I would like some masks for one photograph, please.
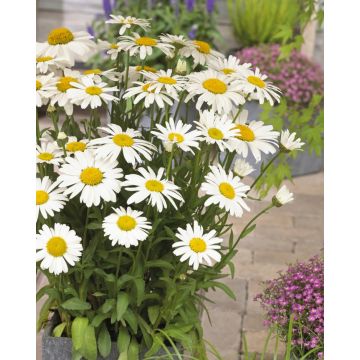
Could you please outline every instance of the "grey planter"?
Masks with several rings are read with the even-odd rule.
[[[289,158],[288,161],[291,167],[293,176],[300,176],[318,172],[322,171],[324,168],[324,158],[323,154],[319,157],[314,154],[310,155],[307,151],[303,151],[298,153],[296,159]],[[249,111],[249,120],[259,120],[260,114],[262,110],[258,103],[252,101],[245,104],[245,108]],[[251,165],[257,170],[251,176],[257,176],[260,171],[260,166],[261,162],[257,163],[256,164],[254,159],[253,161],[250,161]],[[270,156],[262,158],[266,161],[272,157]]]
[[[72,341],[70,338],[60,337],[53,337],[52,332],[55,326],[55,323],[52,318],[45,329],[42,339],[42,360],[72,360]],[[97,360],[118,360],[119,356],[116,343],[112,343],[111,354],[105,359],[99,355]],[[163,356],[167,354],[162,348],[155,356]],[[139,355],[139,360],[145,359],[144,352]],[[173,349],[169,348],[169,353],[174,353]]]

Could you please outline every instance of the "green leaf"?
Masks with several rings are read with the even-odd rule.
[[[111,351],[111,338],[109,333],[105,325],[101,328],[98,338],[98,345],[99,351],[102,357],[106,358],[110,353]]]
[[[132,331],[135,333],[137,332],[138,324],[136,317],[133,311],[129,308],[128,309],[124,315],[123,314],[123,319],[128,323]]]
[[[97,314],[92,320],[91,325],[95,327],[95,328],[99,327],[99,326],[105,319],[109,318],[109,315],[107,314]]]
[[[64,329],[65,329],[66,323],[67,322],[64,322],[60,324],[55,327],[53,331],[53,336],[56,337],[61,337],[62,334]]]
[[[87,327],[89,322],[88,318],[82,317],[77,317],[73,320],[71,328],[72,337],[73,349],[78,350],[81,348],[83,343],[85,330]]]
[[[117,317],[117,321],[118,321],[122,318],[128,307],[129,303],[129,298],[128,294],[124,292],[121,292],[118,294],[116,306]]]
[[[119,332],[117,340],[117,345],[119,353],[127,353],[130,341],[130,336],[127,329],[125,327],[121,327],[119,330]]]
[[[174,268],[174,266],[170,263],[168,261],[162,260],[149,260],[151,261],[147,261],[145,265],[145,268],[150,268],[154,267],[163,268],[169,270],[173,270]]]
[[[93,326],[89,325],[85,330],[84,336],[84,340],[82,348],[82,353],[83,351],[84,357],[88,360],[97,360],[97,345],[95,333],[95,330]]]
[[[67,300],[61,304],[61,306],[63,309],[70,310],[90,310],[91,308],[91,307],[90,303],[86,302],[83,301],[76,297],[70,298],[72,299]]]
[[[113,299],[107,299],[102,306],[101,305],[100,311],[105,314],[109,312],[114,308],[115,304],[115,300]]]
[[[128,350],[128,359],[131,360],[138,360],[139,358],[139,346],[135,338],[136,337],[132,337]]]
[[[248,235],[255,230],[256,226],[256,224],[253,224],[242,233],[241,234],[241,239],[246,237]]]
[[[157,305],[153,305],[155,306],[149,306],[148,309],[148,313],[149,319],[152,325],[154,325],[159,315],[160,311],[160,307]]]
[[[95,230],[102,229],[102,223],[96,222],[91,222],[93,223],[89,223],[87,226],[88,229]]]

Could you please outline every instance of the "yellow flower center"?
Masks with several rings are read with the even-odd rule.
[[[54,59],[52,58],[54,57],[49,56],[45,56],[43,57],[38,57],[36,58],[36,62],[46,62]]]
[[[42,190],[37,190],[36,193],[36,205],[41,205],[47,202],[49,198],[49,197],[48,193]]]
[[[139,72],[139,71],[144,70],[149,72],[156,73],[157,71],[158,70],[154,68],[149,66],[142,66],[138,65],[140,66],[136,66],[135,70]]]
[[[156,180],[147,180],[145,184],[146,189],[153,192],[162,192],[164,190],[164,186],[160,181]]]
[[[157,40],[149,37],[141,37],[137,39],[136,38],[135,42],[137,45],[142,46],[153,46],[157,45]]]
[[[134,143],[134,141],[132,137],[126,134],[115,134],[112,139],[115,144],[121,147],[131,147]]]
[[[159,77],[157,80],[159,83],[173,85],[177,83],[178,82],[174,79],[170,77]]]
[[[40,153],[37,157],[41,160],[45,161],[49,161],[53,159],[54,157],[54,155],[50,153],[46,152],[42,153]]]
[[[118,227],[122,230],[125,231],[129,231],[133,230],[136,226],[137,224],[136,220],[132,217],[127,215],[123,215],[125,216],[120,216],[117,222]]]
[[[205,251],[206,251],[207,246],[205,241],[201,238],[200,238],[195,237],[190,240],[189,245],[192,251],[196,252],[197,253],[201,253]]]
[[[199,52],[206,54],[209,54],[211,50],[211,49],[210,45],[206,42],[198,40],[195,40],[194,43],[197,47]]]
[[[82,142],[78,142],[74,141],[76,142],[71,142],[66,145],[66,150],[70,152],[75,152],[79,151],[83,152],[86,148],[86,144]]]
[[[168,134],[168,139],[173,142],[180,143],[182,143],[184,140],[184,136],[182,134],[173,132]]]
[[[142,89],[145,91],[153,93],[155,92],[155,89],[151,90],[149,90],[149,88],[152,84],[153,86],[153,83],[148,83],[144,85],[143,85]]]
[[[207,90],[215,94],[223,94],[225,93],[227,89],[227,85],[222,81],[218,79],[214,78],[210,78],[210,79],[205,80],[202,85]]]
[[[120,47],[115,43],[111,43],[110,46],[111,49],[117,49]]]
[[[235,72],[236,71],[230,68],[224,68],[223,70],[222,68],[222,72],[227,75],[231,74]]]
[[[90,86],[85,89],[85,92],[90,95],[99,95],[103,92],[101,88],[97,86]]]
[[[67,245],[65,241],[62,237],[54,236],[48,240],[46,247],[47,247],[47,252],[51,255],[55,257],[59,257],[64,255],[67,249]]]
[[[36,80],[36,90],[40,90],[42,86],[42,83],[38,80]]]
[[[247,78],[248,82],[258,87],[263,88],[267,85],[266,84],[263,80],[258,77],[254,76],[248,76]]]
[[[61,45],[66,44],[70,42],[74,39],[74,36],[72,32],[68,29],[64,27],[60,28],[54,29],[48,34],[48,43],[51,45]]]
[[[80,178],[80,179],[84,184],[88,185],[93,186],[97,185],[101,183],[103,178],[103,173],[97,168],[93,167],[89,167],[81,171]]]
[[[95,69],[90,69],[86,70],[83,72],[85,75],[96,74],[101,74],[102,72],[103,71],[97,68]]]
[[[225,197],[229,199],[234,199],[235,197],[235,191],[234,187],[230,184],[226,182],[222,182],[221,184],[220,182],[219,189],[220,193]]]
[[[239,140],[250,142],[251,142],[255,140],[255,135],[254,133],[249,126],[242,124],[236,124],[235,129],[238,129],[240,133],[240,134],[236,136]]]
[[[216,128],[212,128],[208,129],[208,135],[212,138],[216,140],[222,140],[224,136],[223,132],[220,130]]]
[[[73,77],[67,76],[65,77],[61,77],[57,83],[56,85],[58,90],[62,92],[66,92],[68,89],[73,88],[75,87],[71,85],[70,82],[77,82],[77,79]]]

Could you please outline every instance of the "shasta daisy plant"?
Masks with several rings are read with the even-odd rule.
[[[155,39],[146,33],[150,25],[148,20],[114,14],[107,23],[116,43],[106,45],[110,65],[108,69],[88,69],[81,73],[70,67],[76,61],[85,61],[94,49],[104,50],[104,42],[100,47],[84,32],[75,33],[65,28],[52,30],[45,42],[38,44],[36,107],[44,107],[52,125],[46,129],[37,121],[36,157],[37,269],[47,277],[48,284],[38,291],[38,299],[47,296],[38,320],[39,329],[45,326],[51,313],[55,313],[55,336],[73,337],[73,357],[94,360],[100,355],[106,359],[111,349],[111,342],[116,342],[120,358],[137,359],[141,351],[150,357],[156,354],[166,339],[180,344],[196,358],[205,359],[200,317],[200,309],[206,306],[204,293],[218,288],[233,297],[232,290],[219,280],[234,270],[233,261],[240,239],[254,230],[256,219],[267,212],[292,200],[293,196],[283,187],[259,213],[252,214],[252,202],[257,196],[253,187],[280,153],[286,155],[301,148],[303,143],[287,130],[280,134],[270,125],[248,119],[242,111],[244,103],[255,94],[260,102],[280,101],[280,91],[267,82],[266,76],[233,58],[226,59],[205,42],[167,34]],[[164,52],[168,57],[168,68],[150,67],[148,62],[154,52]],[[264,154],[273,156],[255,180],[249,177],[253,170],[250,159],[262,162]],[[231,231],[233,216],[240,218],[249,212],[252,218],[239,234]],[[86,341],[79,341],[76,334],[87,333]]]

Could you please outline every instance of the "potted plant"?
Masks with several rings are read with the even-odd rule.
[[[37,44],[37,70],[36,91],[37,107],[48,105],[47,114],[53,123],[51,128],[42,128],[37,116],[37,182],[36,195],[37,217],[37,269],[47,278],[48,284],[38,290],[37,299],[45,299],[38,318],[38,329],[47,328],[43,341],[43,359],[124,359],[159,358],[160,354],[181,358],[183,351],[188,351],[194,359],[207,359],[200,318],[201,311],[206,308],[206,292],[218,289],[235,299],[232,290],[220,280],[228,274],[234,274],[233,260],[240,240],[253,231],[260,216],[293,200],[293,195],[283,186],[268,204],[246,224],[240,234],[234,236],[229,216],[242,217],[245,211],[250,211],[256,184],[266,172],[266,166],[254,182],[244,178],[253,170],[246,161],[250,152],[260,158],[265,154],[275,154],[278,149],[286,155],[301,149],[303,144],[293,133],[274,131],[271,125],[242,121],[242,107],[252,93],[271,102],[280,100],[279,90],[262,79],[262,75],[237,62],[231,63],[206,43],[168,34],[155,38],[139,33],[151,27],[148,20],[114,15],[112,21],[121,33],[114,48],[106,50],[112,62],[107,70],[90,69],[81,73],[72,67],[76,61],[85,61],[97,48],[89,34],[62,28],[52,30],[45,42]],[[147,59],[155,51],[164,53],[171,59],[168,69],[159,71],[148,68]],[[179,119],[180,107],[193,101],[197,111],[196,123],[190,124],[186,113]],[[188,58],[186,73],[178,76],[180,58]],[[101,125],[100,108],[108,112],[110,123]],[[243,156],[242,161],[232,165],[236,153]],[[81,111],[79,118],[75,116],[74,108]],[[144,116],[149,119],[149,126],[144,126]],[[133,67],[136,62],[141,69]]]

